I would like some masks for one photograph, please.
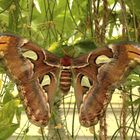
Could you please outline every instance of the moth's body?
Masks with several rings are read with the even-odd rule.
[[[72,61],[70,57],[66,56],[60,59],[61,70],[60,71],[60,79],[59,84],[60,82],[60,88],[63,92],[64,93],[68,93],[68,92],[70,89],[72,81],[72,73],[71,64],[72,66],[71,61]]]
[[[68,67],[69,68],[64,68],[61,70],[60,79],[60,88],[64,93],[68,93],[69,89],[70,90],[72,79],[72,73],[70,68]]]
[[[17,86],[21,99],[23,102],[27,115],[31,122],[32,122],[38,126],[46,126],[49,120],[51,112],[51,107],[53,104],[53,99],[55,98],[55,94],[57,87],[58,82],[61,90],[66,94],[70,89],[71,84],[73,83],[75,91],[75,95],[80,121],[82,125],[88,127],[96,124],[98,120],[102,117],[110,100],[111,94],[107,92],[116,86],[125,76],[128,70],[132,69],[132,60],[136,63],[140,63],[140,50],[137,45],[131,44],[130,43],[114,45],[111,47],[109,46],[95,50],[92,52],[83,56],[76,58],[71,58],[67,56],[60,58],[42,49],[32,42],[22,38],[12,35],[2,34],[0,37],[0,58],[8,74],[13,80]],[[96,60],[100,55],[104,55],[111,58],[110,62],[98,64],[97,65]],[[89,80],[91,84],[91,88],[88,88],[82,85],[81,81],[82,81],[83,76],[86,76]],[[41,85],[42,82],[45,75],[48,75],[50,79],[50,84]],[[25,53],[30,51],[36,56],[33,58]]]

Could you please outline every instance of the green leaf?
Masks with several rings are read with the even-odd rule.
[[[12,123],[14,115],[15,115],[16,109],[17,109],[20,102],[19,100],[15,99],[16,100],[12,100],[5,104],[4,105],[1,109],[0,112],[0,125],[5,124],[5,125],[11,123]]]
[[[60,14],[62,15],[57,15],[59,16],[55,17],[54,21],[56,29],[60,32],[58,33],[61,33],[64,37],[67,36],[71,36],[72,32],[70,31],[74,30],[74,26],[75,27],[71,17],[68,15],[67,14],[65,18],[64,19],[64,14]]]
[[[19,15],[20,13],[18,4],[16,2],[10,6],[9,11],[9,31],[14,32],[18,31],[17,30],[18,22]]]
[[[41,8],[39,4],[38,0],[34,0],[34,4],[38,12],[41,13]]]
[[[17,108],[16,113],[17,122],[20,124],[21,117],[22,109],[23,111],[23,106],[21,106]]]
[[[5,71],[3,67],[2,63],[0,63],[0,73],[5,73]]]
[[[12,135],[19,126],[19,124],[6,124],[8,125],[3,124],[1,125],[0,126],[0,140],[5,140]]]
[[[4,10],[8,8],[12,3],[13,0],[0,0],[0,5]]]
[[[129,75],[127,79],[130,80],[131,80],[135,81],[140,82],[140,80],[139,75],[134,74],[130,74],[132,75]]]
[[[132,71],[138,75],[140,75],[140,65],[137,65],[135,69]]]
[[[85,54],[91,51],[92,51],[97,48],[97,47],[93,40],[88,39],[86,40],[81,40],[75,44],[74,45],[75,53],[75,57],[79,56],[80,55]]]
[[[63,12],[64,14],[64,9],[65,9],[67,5],[66,1],[62,0],[59,0],[56,5],[55,9],[54,10],[54,18],[57,17],[57,16],[62,14]]]
[[[91,51],[92,51],[97,48],[97,47],[93,41],[89,39],[85,40],[81,40],[79,41],[73,45],[67,46],[69,45],[64,45],[58,42],[54,42],[50,47],[48,50],[49,51],[55,54],[60,57],[63,57],[65,55],[72,57],[77,57],[83,54],[85,54]]]
[[[128,103],[128,106],[133,105],[139,105],[140,103],[140,98],[137,99],[133,101],[128,101],[127,105]]]
[[[135,87],[140,85],[140,82],[134,81],[126,81],[124,85],[130,87]]]
[[[75,16],[75,20],[77,20],[85,18],[85,16],[89,9],[87,8],[88,2],[89,1],[78,0],[74,1],[76,0],[73,0],[72,5],[72,9],[71,10],[73,11],[71,11],[73,15],[74,18]]]
[[[13,90],[14,90],[14,86],[15,84],[14,83],[10,81],[11,82],[8,82],[4,84],[5,92],[3,99],[3,102],[4,104],[12,100],[14,97],[12,94]]]
[[[74,50],[73,46],[64,45],[58,42],[54,42],[50,47],[48,50],[49,51],[58,56],[58,57],[62,57],[66,55],[69,56],[73,57]]]
[[[18,124],[14,124],[12,123],[14,116],[16,112],[17,107],[18,108],[20,101],[15,99],[16,100],[12,100],[5,104],[3,106],[0,110],[0,140],[4,140],[11,136],[19,126],[19,122]]]
[[[136,15],[140,20],[140,1],[138,0],[125,0],[126,2],[126,3],[131,10],[133,12],[135,13],[133,14],[137,14]]]

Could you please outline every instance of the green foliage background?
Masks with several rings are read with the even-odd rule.
[[[83,0],[0,0],[0,33],[10,33],[18,35],[30,39],[38,44],[42,47],[45,48],[59,56],[64,56],[63,52],[67,52],[71,56],[76,57],[84,53],[87,53],[97,47],[102,47],[106,43],[111,43],[124,40],[128,41],[129,40],[137,42],[140,42],[140,4],[139,0]],[[0,70],[2,74],[1,78],[0,87],[1,88],[0,93],[0,140],[6,139],[12,135],[15,130],[19,127],[20,123],[20,118],[22,107],[19,107],[20,102],[19,97],[12,94],[14,90],[14,84],[5,77],[4,70],[0,66]],[[132,100],[132,95],[131,91],[133,87],[139,86],[139,76],[140,72],[138,67],[128,78],[127,82],[123,86],[123,91],[127,91],[129,98],[124,102],[127,102],[127,107],[130,106],[133,120],[133,133],[132,137],[137,138],[137,133],[136,126],[139,114],[139,109],[140,97],[136,100]],[[17,123],[12,122],[14,115],[16,115]],[[118,33],[114,36],[114,30]],[[137,106],[136,110],[134,110],[134,106]]]

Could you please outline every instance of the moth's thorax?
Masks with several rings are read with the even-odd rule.
[[[71,60],[72,61],[70,57],[68,56],[64,56],[64,57],[60,59],[60,64],[63,66],[71,66],[71,62],[72,64]]]

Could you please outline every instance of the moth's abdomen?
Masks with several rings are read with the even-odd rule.
[[[70,89],[72,78],[72,74],[70,69],[64,69],[61,71],[60,80],[60,89],[65,93],[67,93]]]

